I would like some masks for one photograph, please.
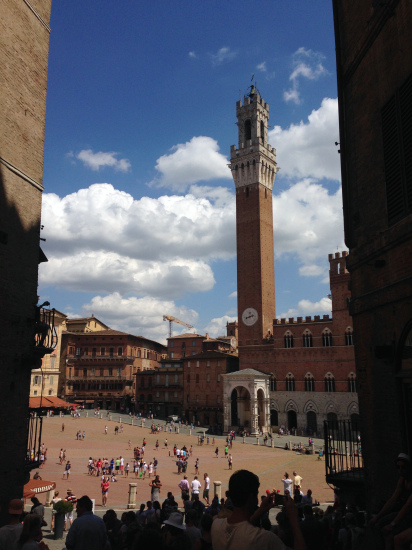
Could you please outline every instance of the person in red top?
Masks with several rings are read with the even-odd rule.
[[[107,502],[107,498],[109,489],[109,477],[106,477],[104,481],[101,482],[102,496],[102,506],[105,507],[106,507]]]

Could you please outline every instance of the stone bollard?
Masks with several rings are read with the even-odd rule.
[[[45,505],[46,507],[50,507],[52,506],[51,501],[54,497],[55,489],[54,491],[53,489],[46,492],[46,498]]]
[[[135,425],[134,424],[133,421],[133,417],[131,417],[131,426]]]
[[[291,441],[287,442],[289,443],[289,450],[292,450],[292,442]]]
[[[128,501],[127,508],[130,509],[134,509],[136,506],[137,486],[137,483],[129,483],[129,488]]]
[[[103,419],[103,413],[100,413],[100,419]]]
[[[246,437],[247,436],[243,435],[243,444],[245,444]]]
[[[88,411],[86,411],[86,418],[88,418]]]
[[[259,437],[256,437],[256,443],[258,447],[260,445],[259,441]]]
[[[310,446],[310,454],[314,454],[315,452],[314,448],[314,444],[312,443]]]
[[[271,447],[274,448],[274,440],[272,436],[271,441]]]
[[[220,502],[221,496],[221,485],[222,485],[221,481],[214,481],[214,496],[217,496]]]
[[[181,433],[180,432],[180,428],[178,426],[177,428],[177,434]]]
[[[109,415],[109,421],[113,420],[112,419],[112,415]]]
[[[122,422],[122,419],[120,416],[118,421],[121,425]]]
[[[141,421],[141,426],[143,429],[143,418]]]
[[[192,431],[190,428],[189,430],[189,434],[191,437],[192,433]]]

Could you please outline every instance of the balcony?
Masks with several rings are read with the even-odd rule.
[[[68,354],[67,356],[68,362],[78,362],[80,361],[95,362],[99,361],[104,362],[128,362],[133,363],[136,359],[136,357],[127,355],[118,355],[112,354],[114,355],[107,354],[103,355],[97,354],[79,354],[81,355],[73,354]]]
[[[346,503],[353,502],[362,495],[364,496],[364,485],[365,475],[358,424],[348,421],[324,421],[325,458],[326,478],[326,482],[339,488]]]
[[[40,449],[41,443],[42,427],[43,417],[29,417],[28,422],[28,435],[26,456],[25,465],[26,472],[30,472],[31,470],[39,467]]]

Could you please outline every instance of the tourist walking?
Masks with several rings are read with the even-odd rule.
[[[151,488],[151,502],[159,501],[160,497],[160,489],[162,485],[159,475],[156,475],[154,479],[148,484]]]

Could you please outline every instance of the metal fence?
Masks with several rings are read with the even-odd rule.
[[[28,418],[28,435],[27,444],[26,461],[25,465],[27,470],[31,470],[39,467],[40,463],[40,453],[41,439],[43,418],[38,416],[33,416]]]
[[[363,474],[364,463],[363,462],[361,440],[359,429],[357,424],[350,421],[324,421],[325,456],[326,478],[329,481],[344,474],[346,478],[350,477],[357,478]]]

